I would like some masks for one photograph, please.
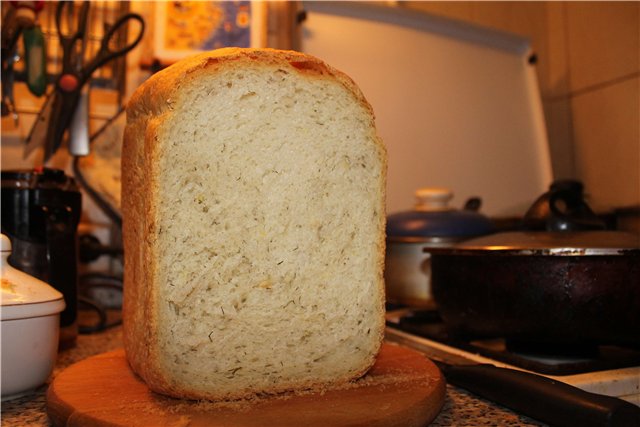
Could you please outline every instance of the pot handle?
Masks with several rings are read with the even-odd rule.
[[[558,189],[549,193],[549,204],[550,214],[546,222],[547,231],[572,231],[603,230],[606,228],[604,223],[591,209],[583,199],[580,194],[568,189]]]
[[[470,197],[466,202],[463,209],[468,211],[477,212],[480,210],[482,203],[482,199],[479,197]]]

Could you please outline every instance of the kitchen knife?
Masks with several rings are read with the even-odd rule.
[[[523,371],[499,367],[489,364],[480,364],[444,353],[426,346],[417,347],[439,366],[448,382],[496,403],[533,418],[555,426],[609,427],[640,427],[640,407],[618,398],[588,392],[568,384],[539,375]],[[416,348],[416,342],[404,333],[392,328],[387,328],[387,339]]]

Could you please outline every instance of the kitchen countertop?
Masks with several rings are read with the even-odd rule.
[[[543,426],[545,425],[525,416],[518,415],[509,410],[475,396],[454,386],[448,385],[446,399],[443,409],[431,425],[436,426]],[[2,427],[19,426],[51,426],[46,413],[46,393],[47,385],[43,385],[32,394],[2,403],[1,415]],[[89,335],[80,335],[74,348],[63,350],[59,354],[52,378],[69,366],[88,357],[122,347],[122,327],[115,327],[102,332]]]

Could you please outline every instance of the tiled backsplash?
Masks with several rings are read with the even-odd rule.
[[[567,124],[571,130],[574,159],[574,175],[583,180],[596,206],[612,207],[640,204],[640,2],[588,2],[570,3],[564,5],[564,30],[567,36],[566,50],[568,59],[569,91],[560,102],[568,102],[572,120]]]

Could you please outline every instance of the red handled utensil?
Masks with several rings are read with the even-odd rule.
[[[140,15],[133,13],[126,14],[119,18],[109,29],[102,38],[99,50],[94,57],[81,67],[77,66],[79,59],[77,55],[78,44],[82,42],[85,30],[89,7],[89,2],[85,1],[82,5],[79,13],[75,32],[64,31],[62,24],[62,15],[67,7],[73,7],[73,2],[60,2],[56,11],[56,24],[63,51],[62,72],[56,81],[54,90],[41,111],[27,139],[27,146],[25,156],[32,150],[44,143],[44,162],[46,163],[59,148],[62,144],[65,133],[69,128],[74,114],[80,101],[82,89],[96,70],[115,58],[125,55],[139,44],[144,33],[145,24],[143,19]],[[112,48],[120,29],[128,25],[132,21],[138,22],[139,32],[133,41],[127,43],[124,47],[116,49]]]

